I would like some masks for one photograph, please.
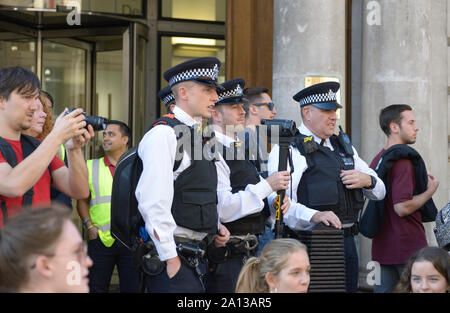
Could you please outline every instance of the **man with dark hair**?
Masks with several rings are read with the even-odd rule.
[[[261,120],[266,119],[273,119],[277,112],[269,94],[269,89],[265,87],[249,87],[244,89],[243,93],[247,101],[242,104],[245,111],[245,130],[238,133],[238,138],[245,143],[246,148],[246,152],[250,161],[254,164],[263,179],[268,177],[268,148],[267,135],[261,131]],[[265,233],[259,236],[259,243],[257,255],[259,254],[267,243],[275,238],[272,230],[274,223],[273,217],[269,216],[266,222]]]
[[[388,191],[384,201],[384,214],[382,227],[380,233],[372,239],[372,259],[381,264],[381,280],[380,285],[374,285],[374,292],[381,293],[392,292],[399,280],[405,265],[413,253],[427,245],[420,209],[427,203],[438,188],[439,182],[433,175],[428,175],[428,181],[422,182],[421,176],[415,174],[417,166],[413,166],[411,155],[416,154],[420,157],[416,151],[407,145],[415,143],[418,129],[412,109],[409,105],[401,104],[395,104],[382,109],[379,116],[380,127],[387,136],[387,144],[377,155],[369,166],[374,169],[385,166],[387,160],[394,163],[386,176],[382,177]],[[417,187],[421,182],[427,189],[421,193],[417,193]]]
[[[266,178],[268,176],[267,169],[268,152],[267,149],[267,139],[265,134],[260,133],[261,120],[266,119],[273,119],[277,112],[270,96],[268,88],[262,87],[249,87],[243,90],[244,97],[249,101],[243,104],[243,107],[246,113],[245,118],[245,130],[238,134],[239,139],[245,142],[248,150],[249,158],[255,165],[262,177]]]
[[[66,115],[67,109],[58,117],[52,130],[42,142],[37,141],[30,137],[20,133],[29,128],[34,114],[38,107],[40,83],[35,74],[25,68],[17,67],[9,67],[0,70],[0,135],[2,139],[0,158],[0,187],[1,211],[0,226],[6,221],[21,210],[23,206],[31,205],[35,207],[50,202],[50,185],[52,184],[58,189],[73,198],[78,199],[85,198],[88,194],[88,175],[81,147],[82,148],[94,134],[92,126],[85,128],[86,124],[82,109],[77,109]],[[58,149],[65,141],[70,165],[66,167],[56,156]]]
[[[103,149],[105,153],[104,157],[86,161],[89,174],[90,197],[77,201],[77,210],[89,237],[88,252],[94,264],[89,273],[89,280],[90,292],[97,293],[103,293],[108,292],[112,274],[115,266],[117,266],[119,276],[120,292],[138,292],[139,278],[137,269],[134,263],[132,253],[124,246],[112,237],[110,231],[110,217],[112,185],[115,168],[120,157],[126,152],[129,139],[129,128],[125,123],[110,119],[103,134]]]

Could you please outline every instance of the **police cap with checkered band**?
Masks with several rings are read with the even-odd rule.
[[[221,85],[224,90],[218,92],[218,96],[219,100],[215,104],[232,104],[243,103],[248,101],[243,95],[243,89],[245,85],[245,81],[240,78],[236,78],[238,79],[233,79],[225,82]]]
[[[300,103],[300,107],[303,107],[307,105],[312,105],[320,109],[325,110],[335,110],[342,107],[337,101],[336,93],[339,89],[340,85],[338,82],[324,82],[313,85],[302,90],[292,97],[294,100]]]
[[[219,86],[217,82],[218,74],[221,63],[217,58],[211,57],[205,57],[201,58],[198,58],[186,61],[175,66],[164,72],[163,76],[168,82],[171,87],[181,82],[188,81],[193,81],[197,83],[209,86],[215,87]]]
[[[173,93],[172,93],[170,85],[169,85],[165,87],[158,92],[158,96],[163,102],[167,109],[171,103],[172,104],[175,100]]]

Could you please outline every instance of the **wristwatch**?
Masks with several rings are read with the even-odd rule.
[[[377,180],[374,176],[370,175],[371,179],[371,185],[369,186],[364,187],[364,189],[371,190],[374,188],[375,188],[377,181]]]

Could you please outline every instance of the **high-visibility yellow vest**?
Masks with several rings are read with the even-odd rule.
[[[113,179],[109,167],[104,164],[104,157],[99,159],[87,160],[86,162],[89,174],[89,185],[91,197],[89,213],[93,226],[97,227],[99,236],[103,244],[107,247],[111,247],[115,240],[111,235],[110,230],[110,220],[111,198]]]

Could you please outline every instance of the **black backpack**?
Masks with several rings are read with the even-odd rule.
[[[144,226],[144,222],[138,208],[138,202],[135,195],[136,188],[143,169],[143,165],[138,153],[139,144],[122,155],[118,162],[114,173],[111,200],[111,235],[133,252],[140,238],[144,237],[140,232],[140,228]],[[160,124],[164,124],[173,127],[182,123],[175,119],[173,114],[166,114],[154,123],[149,130],[155,126]],[[176,159],[174,166],[174,171],[180,166],[182,159]]]
[[[22,133],[20,139],[22,147],[23,159],[27,157],[40,145],[40,141],[33,137],[23,134]],[[11,167],[15,167],[18,163],[15,153],[11,146],[4,138],[0,137],[0,150],[3,156],[8,163]],[[23,195],[22,207],[31,206],[34,193],[33,186]],[[8,218],[8,214],[5,202],[3,198],[1,201],[1,207],[3,218],[3,225],[7,222]],[[49,165],[48,169],[51,175],[51,170]]]

